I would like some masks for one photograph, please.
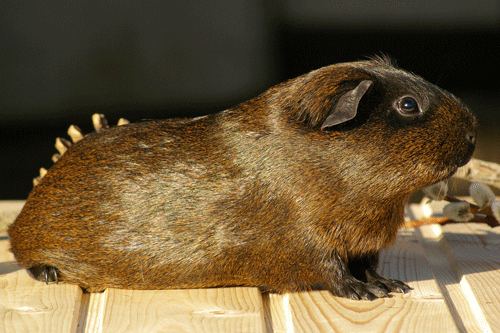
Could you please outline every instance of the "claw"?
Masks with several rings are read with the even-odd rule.
[[[45,269],[43,271],[44,278],[46,285],[48,285],[49,277],[48,271],[49,270]]]
[[[367,276],[368,282],[373,285],[376,285],[390,292],[407,293],[413,289],[407,285],[407,284],[401,281],[394,279],[387,278],[379,275],[376,271],[367,270]]]
[[[49,273],[49,281],[48,281],[45,283],[49,284],[47,283],[50,281],[56,282],[54,283],[58,284],[58,277],[56,268],[51,266],[48,266]]]
[[[58,281],[57,268],[52,266],[35,266],[27,269],[28,273],[35,279],[39,281],[44,282],[48,285],[51,282],[56,282],[58,285]]]
[[[354,278],[348,278],[343,280],[341,285],[330,290],[334,295],[348,298],[356,300],[374,300],[378,298],[385,297],[389,296],[388,292],[384,289],[377,286],[373,284],[367,283],[357,280]]]

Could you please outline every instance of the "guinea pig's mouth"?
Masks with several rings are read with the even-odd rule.
[[[457,168],[465,165],[469,162],[472,157],[473,154],[475,149],[475,144],[469,144],[467,148],[467,151],[461,156],[457,156],[457,157],[454,164],[453,162],[452,165],[456,165]]]
[[[458,154],[453,157],[444,167],[440,170],[439,175],[442,180],[446,179],[452,176],[456,172],[458,168],[464,166],[469,162],[472,157],[474,151],[475,145],[470,145],[464,153]]]
[[[458,168],[467,164],[470,160],[473,154],[474,148],[470,149],[470,148],[464,152],[456,154],[441,161],[445,163],[436,164],[432,166],[434,176],[440,181],[448,178],[452,176],[456,172]]]

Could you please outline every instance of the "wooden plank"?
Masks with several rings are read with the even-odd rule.
[[[82,304],[80,310],[80,314],[78,324],[78,328],[76,333],[98,333],[103,332],[102,327],[103,318],[106,301],[107,293],[84,293],[82,296]]]
[[[272,318],[272,332],[451,332],[459,331],[428,265],[423,251],[413,229],[400,232],[398,239],[394,245],[382,253],[380,260],[380,272],[387,276],[408,282],[414,289],[408,295],[395,294],[390,298],[379,299],[374,301],[355,301],[342,298],[334,297],[327,291],[318,291],[280,295],[270,295],[269,300],[270,311]]]
[[[442,226],[435,224],[430,224],[417,228],[421,243],[423,245],[426,255],[428,261],[438,285],[439,286],[457,326],[461,331],[474,332],[485,332],[485,328],[479,320],[471,307],[467,297],[461,285],[461,280],[457,262],[453,255],[448,243],[442,233]]]
[[[450,251],[455,258],[457,275],[460,281],[460,285],[472,311],[484,332],[500,331],[500,227],[492,228],[485,224],[471,223],[465,224],[451,224],[443,226],[443,235],[449,245]]]
[[[267,293],[263,295],[263,301],[265,312],[265,324],[267,333],[280,333],[293,332],[293,325],[289,299],[289,294],[282,295],[278,294],[270,293],[272,294]]]
[[[25,270],[16,265],[12,255],[8,252],[9,244],[6,233],[1,233],[0,238],[0,260],[2,264],[0,274],[0,332],[12,333],[19,332],[50,332],[59,333],[76,332],[82,292],[78,286],[66,284],[54,285],[56,284],[46,285],[29,277]]]
[[[96,311],[100,312],[100,316],[94,316],[94,321],[86,328],[86,332],[114,332],[118,333],[141,332],[257,332],[264,332],[264,312],[261,294],[259,288],[215,288],[211,289],[202,289],[147,291],[108,289],[100,297]]]

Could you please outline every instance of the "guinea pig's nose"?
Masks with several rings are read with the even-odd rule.
[[[476,143],[476,136],[477,138],[476,132],[472,131],[467,131],[466,134],[466,140],[472,144],[475,145]]]

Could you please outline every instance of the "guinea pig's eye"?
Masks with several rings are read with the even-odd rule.
[[[414,115],[420,113],[420,110],[417,101],[412,97],[407,96],[400,99],[397,103],[397,108],[399,112],[403,115]]]

